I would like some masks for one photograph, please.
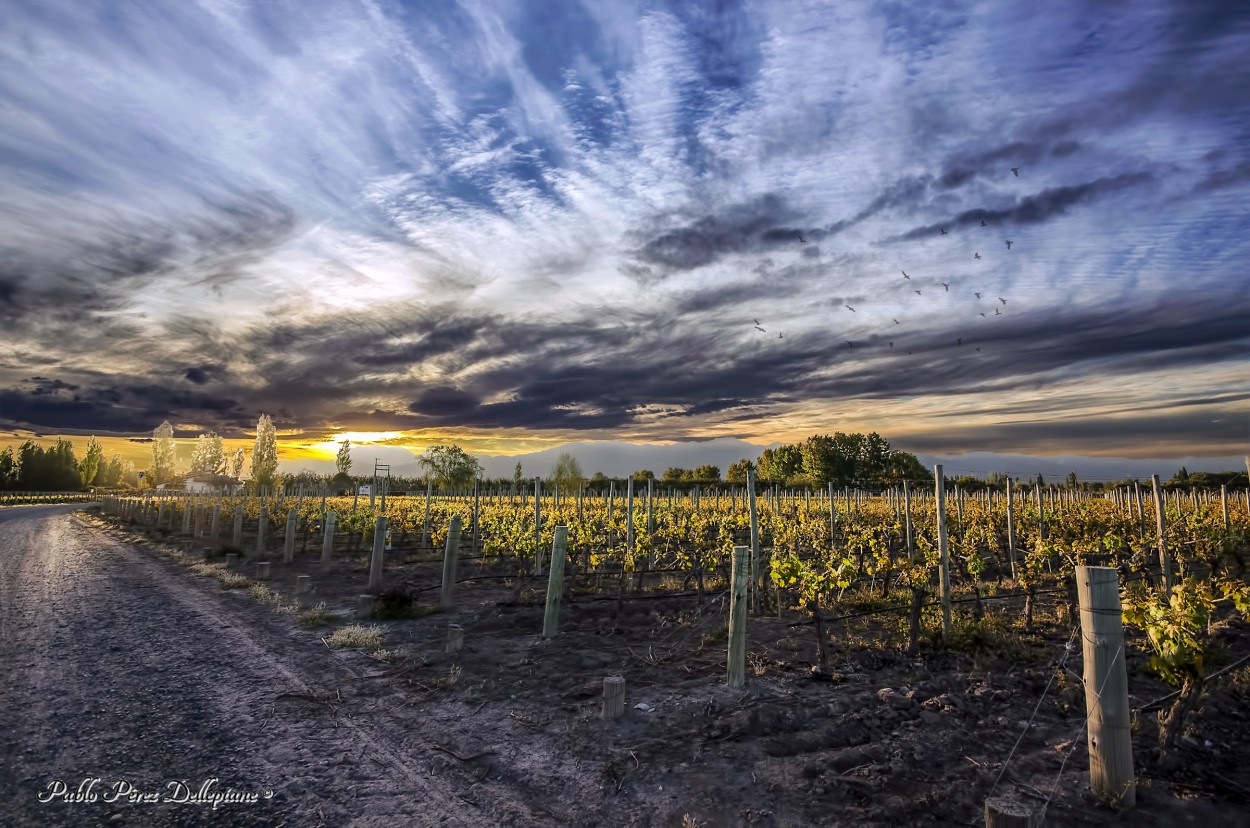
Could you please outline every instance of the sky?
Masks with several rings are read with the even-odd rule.
[[[738,439],[762,446],[837,431],[878,431],[896,447],[928,456],[982,453],[1143,458],[1240,458],[1250,441],[1250,83],[1250,6],[1220,0],[1152,2],[627,2],[160,0],[146,3],[0,0],[0,443],[96,434],[123,445],[171,420],[180,439],[212,430],[244,445],[263,412],[274,417],[286,456],[333,457],[335,439],[415,451],[449,441],[490,455],[524,454],[582,441],[652,444]]]

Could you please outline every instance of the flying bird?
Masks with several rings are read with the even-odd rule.
[[[1001,297],[998,297],[999,300],[1004,306],[1007,302],[1007,300]]]
[[[981,348],[979,347],[978,346],[975,350],[978,352],[981,352]]]
[[[853,343],[850,341],[846,341],[846,343],[849,347],[853,347]]]
[[[1010,250],[1012,244],[1012,240],[1005,240],[1006,245],[1008,250]]]
[[[1001,310],[999,309],[995,309],[995,315],[1001,315]]]
[[[939,283],[942,284],[946,291],[947,292],[949,292],[949,284],[947,283]]]
[[[944,235],[948,234],[945,228],[940,228],[940,235]]]
[[[784,334],[779,332],[778,338],[784,338]]]
[[[962,344],[962,338],[957,338],[957,344],[961,346]]]
[[[903,271],[900,271],[904,277],[904,278],[909,280],[910,276]]]
[[[894,346],[894,342],[890,340],[889,345],[892,349]]]
[[[1019,177],[1019,172],[1020,168],[1018,167],[1014,167],[1010,169],[1013,173],[1015,177]]]
[[[986,317],[986,313],[982,312],[980,314],[981,317]]]
[[[979,253],[980,252],[976,252],[975,254],[974,252],[974,258],[978,260],[982,258]]]
[[[756,324],[755,328],[760,331],[763,332],[768,332],[760,326]]]
[[[799,239],[800,243],[806,243],[806,239],[805,241],[800,231],[800,233],[797,234]]]
[[[914,291],[917,295],[921,295],[921,290],[918,289]]]
[[[758,319],[754,319],[754,324],[758,326],[759,325],[761,324]]]
[[[902,324],[895,318],[894,317],[893,322],[897,325]]]
[[[844,307],[845,307],[852,312],[855,312],[855,309],[852,307],[848,305],[844,305]]]
[[[982,227],[988,227],[988,225],[984,219],[982,219],[980,223],[981,228]]]
[[[975,292],[974,295],[979,299],[981,298],[982,294],[979,292]]]

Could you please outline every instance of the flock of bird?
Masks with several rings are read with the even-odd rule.
[[[768,333],[758,319],[753,319],[755,329],[763,333]],[[951,284],[944,282],[937,282],[943,287],[945,292],[950,293]],[[1011,171],[1016,178],[1020,176],[1020,167],[1011,167]],[[1004,239],[1007,250],[1010,251],[1014,242],[1010,239]],[[1003,316],[1001,307],[994,307],[994,316]],[[978,250],[973,252],[973,260],[983,260]],[[983,228],[990,228],[989,224],[982,218],[979,225]],[[1002,297],[996,297],[1003,306],[1007,305],[1008,300]],[[800,232],[797,233],[799,242],[805,244],[806,240]],[[904,279],[911,281],[911,276],[904,271],[900,271]],[[843,305],[850,312],[855,313],[856,309],[848,304]],[[956,346],[962,346],[962,337],[956,337]],[[948,235],[946,228],[940,227],[940,235]],[[974,292],[974,296],[980,301],[983,294],[979,292]],[[895,326],[903,324],[896,318],[891,318]],[[847,339],[845,344],[849,347],[854,347],[854,343]],[[979,312],[980,317],[987,318],[987,312]],[[922,295],[922,291],[914,288],[915,295]],[[889,341],[889,347],[893,349],[896,343]],[[778,338],[784,338],[784,333],[778,332]],[[981,347],[975,347],[976,352],[982,352]],[[914,352],[908,351],[909,356]]]

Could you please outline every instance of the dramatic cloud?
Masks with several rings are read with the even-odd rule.
[[[293,6],[263,2],[126,4],[102,13],[72,0],[9,3],[0,43],[0,429],[145,435],[163,420],[242,438],[265,411],[289,434],[382,431],[515,440],[788,440],[825,430],[877,430],[916,449],[1090,450],[1154,440],[1176,454],[1188,444],[1225,456],[1245,447],[1249,349],[1250,87],[1245,82],[1250,10],[1220,2],[926,4],[506,2],[407,3],[379,0]]]

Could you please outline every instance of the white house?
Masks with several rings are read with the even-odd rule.
[[[189,493],[195,493],[234,494],[241,485],[240,481],[230,476],[207,473],[203,473],[187,477],[184,483],[184,490]]]

